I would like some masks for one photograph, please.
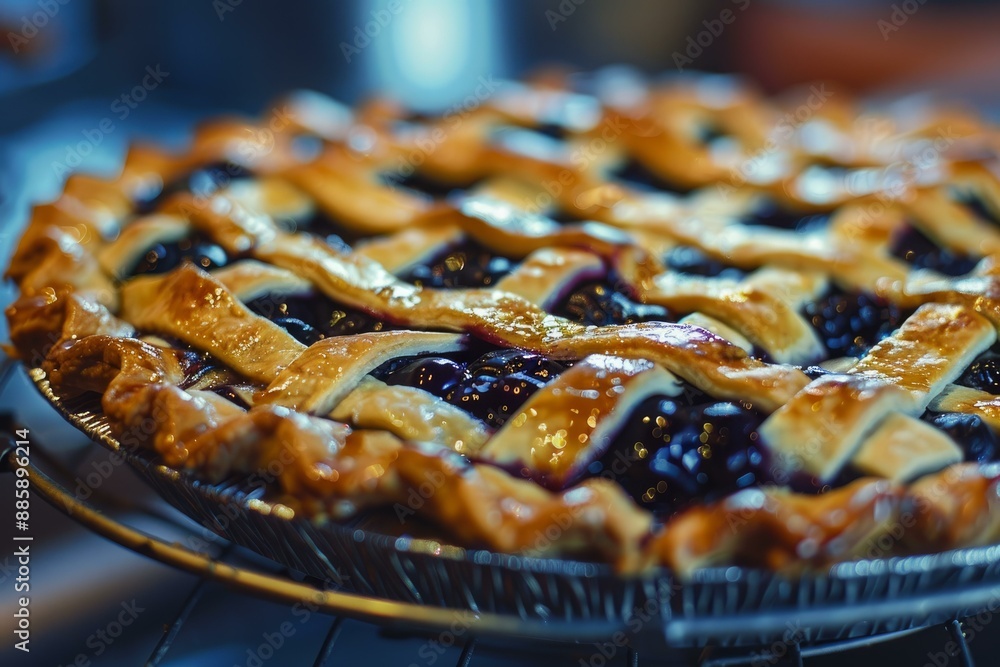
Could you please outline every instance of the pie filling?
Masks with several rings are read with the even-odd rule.
[[[892,247],[892,254],[902,259],[916,269],[929,269],[948,276],[962,276],[971,272],[978,262],[976,258],[940,247],[916,227],[908,226],[897,234]]]
[[[604,448],[591,451],[578,461],[576,474],[559,482],[562,488],[592,477],[614,481],[637,503],[661,521],[692,505],[722,499],[742,489],[780,484],[802,493],[819,493],[847,485],[864,475],[849,463],[830,481],[806,473],[778,473],[759,428],[766,417],[749,402],[720,401],[684,382],[680,395],[653,395],[636,405]],[[387,385],[420,389],[464,411],[494,432],[516,414],[532,395],[573,364],[517,349],[497,348],[470,338],[464,351],[449,354],[393,358],[369,374]],[[896,330],[909,314],[885,299],[867,293],[851,292],[832,286],[817,301],[806,303],[801,312],[824,344],[828,359],[858,358]],[[330,337],[406,329],[310,290],[299,294],[266,293],[245,303],[251,311],[275,323],[305,346]],[[615,287],[615,272],[605,268],[603,278],[574,283],[551,312],[584,325],[604,326],[651,322],[677,322],[680,318],[662,306],[638,302]],[[510,273],[514,263],[471,240],[449,247],[409,269],[399,278],[417,286],[449,289],[490,287]],[[167,244],[155,244],[129,274],[160,274],[188,261],[208,269],[225,267],[233,258],[200,234]],[[984,463],[999,460],[995,433],[977,415],[926,410],[920,417],[959,443],[966,461]],[[741,279],[747,274],[683,245],[672,250],[664,260],[672,269],[686,274]],[[964,369],[956,384],[1000,395],[1000,355],[989,350]],[[896,248],[910,248],[895,253],[922,268],[955,260],[911,227]],[[191,351],[185,387],[219,366]],[[243,408],[249,407],[243,396],[228,383],[205,387]],[[532,468],[512,466],[510,472],[552,486],[547,479]],[[811,379],[835,372],[817,365],[801,368]],[[791,229],[796,227],[793,214],[770,212],[769,225],[780,214]],[[314,223],[307,230],[332,229],[332,224]]]
[[[272,485],[276,498],[309,515],[347,516],[367,508],[408,507],[413,493],[432,485],[418,511],[464,544],[506,552],[594,557],[629,572],[664,564],[683,574],[716,562],[771,567],[819,566],[866,554],[865,546],[909,513],[916,521],[893,553],[927,552],[1000,541],[997,435],[1000,431],[1000,277],[1000,191],[993,162],[959,155],[940,173],[899,176],[896,159],[930,142],[949,121],[926,113],[927,127],[886,114],[887,139],[873,138],[840,111],[815,117],[785,139],[771,134],[782,107],[730,83],[699,79],[666,87],[568,89],[570,81],[513,87],[464,119],[460,126],[379,104],[350,113],[327,99],[296,97],[294,121],[262,151],[251,125],[228,121],[202,127],[190,152],[181,157],[137,147],[114,182],[74,175],[60,201],[38,208],[7,273],[18,282],[22,296],[8,311],[13,345],[62,392],[98,392],[108,418],[125,433],[154,421],[150,443],[167,463],[214,481],[260,470],[290,454]],[[994,135],[968,120],[962,143]]]

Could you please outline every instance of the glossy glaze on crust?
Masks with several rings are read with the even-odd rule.
[[[640,361],[591,354],[534,394],[516,415],[512,417],[479,454],[482,458],[502,465],[520,468],[525,476],[533,477],[557,488],[562,488],[579,475],[588,462],[601,455],[609,446],[613,435],[637,403],[650,395],[678,395],[683,389],[675,376],[649,361]]]
[[[613,482],[592,478],[555,492],[482,460],[526,466],[529,476],[560,488],[641,396],[687,391],[681,380],[714,398],[743,402],[772,415],[761,431],[768,445],[830,479],[857,449],[896,447],[883,428],[919,414],[925,406],[981,415],[996,428],[996,407],[980,392],[947,386],[991,342],[1000,317],[995,257],[1000,232],[953,195],[970,192],[990,210],[1000,210],[994,167],[969,158],[997,144],[994,130],[966,117],[942,113],[921,125],[885,112],[876,118],[889,132],[873,138],[869,121],[836,104],[769,149],[770,129],[786,110],[752,92],[702,80],[646,90],[626,103],[596,91],[587,97],[549,84],[503,91],[453,129],[443,120],[412,122],[385,105],[370,105],[353,114],[328,101],[301,95],[287,101],[293,123],[265,146],[251,121],[226,120],[203,126],[182,156],[139,145],[130,150],[120,177],[107,181],[74,174],[57,202],[37,207],[8,270],[22,294],[8,312],[12,342],[25,362],[43,367],[60,393],[95,392],[122,435],[150,442],[169,464],[213,480],[283,463],[274,491],[303,513],[346,516],[366,507],[399,505],[431,478],[440,482],[419,515],[446,528],[457,542],[507,552],[598,557],[629,571],[666,563],[682,574],[707,563],[744,563],[776,568],[814,566],[866,554],[867,542],[916,505],[922,510],[899,551],[942,549],[997,540],[994,469],[964,464],[931,471],[955,459],[947,434],[939,438],[919,472],[867,468],[904,477],[933,472],[912,484],[866,479],[815,497],[771,488],[746,490],[714,505],[696,505],[659,526]],[[367,373],[400,355],[458,349],[471,340],[532,351],[577,365],[538,391],[498,432],[423,389],[388,386]],[[799,368],[824,356],[820,342],[801,308],[833,288],[879,295],[917,314],[845,372],[811,381]],[[327,338],[309,346],[244,304],[263,295],[310,291],[407,330]],[[633,300],[664,305],[683,320],[588,327],[548,313],[578,281],[605,278]],[[467,239],[516,264],[491,288],[425,289],[399,279],[413,266]],[[912,227],[947,250],[982,260],[969,275],[954,277],[914,269],[892,252],[894,239]],[[172,244],[199,233],[225,253],[223,268],[182,264],[156,277],[129,274],[154,244]],[[134,216],[151,183],[171,183],[197,169],[235,159],[251,177],[220,186],[207,198],[175,191],[153,199],[155,212]],[[385,184],[380,175],[408,166],[407,157],[433,135],[443,137],[420,167],[421,175],[480,192],[446,202]],[[564,152],[532,150],[531,130],[555,118],[574,147],[600,136],[608,125],[623,129],[601,160],[571,160]],[[743,280],[694,276],[665,265],[661,255],[678,246],[691,246],[718,263],[752,272]],[[825,228],[799,232],[746,222],[765,199],[793,211],[831,213]],[[219,363],[239,404],[186,380],[187,346]],[[954,139],[933,174],[904,169],[908,160],[946,129]],[[613,174],[626,158],[690,194],[655,192]],[[326,140],[317,159],[302,161],[292,141],[302,132]],[[748,180],[740,169],[763,151],[782,167]],[[348,249],[310,226],[317,215],[351,233]],[[802,448],[801,433],[818,433],[817,420],[834,435],[812,450]],[[712,125],[729,143],[724,151],[699,137]],[[517,141],[497,139],[498,127],[523,126]],[[577,220],[559,224],[548,213]]]
[[[918,416],[925,410],[930,400],[960,375],[972,361],[996,341],[996,332],[990,322],[966,307],[940,304],[925,304],[892,335],[875,346],[843,375],[828,375],[818,378],[772,415],[760,429],[768,445],[779,454],[780,464],[789,472],[802,470],[825,481],[832,479],[857,450],[865,436],[889,416],[900,413]]]

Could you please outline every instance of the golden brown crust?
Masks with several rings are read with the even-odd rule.
[[[918,309],[897,331],[876,345],[843,375],[829,375],[816,379],[766,420],[760,431],[769,447],[779,455],[779,465],[790,472],[802,470],[825,481],[832,479],[855,453],[864,437],[895,412],[919,416],[931,401],[979,355],[996,341],[996,331],[990,323],[971,309],[961,306],[941,304],[926,304]]]
[[[252,380],[268,383],[282,369],[298,357],[306,348],[285,331],[265,318],[253,314],[218,281],[191,264],[185,264],[163,278],[147,277],[135,279],[122,288],[122,316],[144,331],[172,336],[212,355]]]
[[[490,450],[490,432],[474,420],[450,420],[440,400],[410,394],[407,415],[429,415],[428,429],[409,430],[364,416],[365,398],[391,409],[399,393],[363,380],[371,365],[414,348],[389,342],[426,336],[453,346],[458,335],[408,332],[325,341],[307,348],[242,303],[271,290],[317,289],[336,301],[417,329],[458,332],[572,361],[599,354],[665,391],[673,374],[718,398],[738,399],[773,415],[763,432],[778,450],[815,427],[814,405],[836,424],[837,441],[810,470],[828,477],[883,417],[918,412],[929,400],[1000,423],[990,399],[945,387],[968,360],[992,342],[1000,314],[997,262],[1000,234],[947,194],[954,188],[974,190],[992,211],[1000,210],[1000,187],[991,170],[973,161],[957,161],[935,181],[919,178],[897,161],[959,122],[962,141],[986,132],[975,120],[944,118],[914,128],[891,116],[875,118],[891,130],[886,138],[871,137],[842,100],[816,113],[837,141],[815,146],[804,127],[777,139],[768,133],[788,109],[747,89],[721,89],[697,83],[643,93],[628,103],[576,95],[557,78],[491,100],[454,127],[445,119],[394,130],[406,117],[399,108],[377,103],[352,114],[329,102],[298,96],[289,126],[276,130],[233,118],[204,125],[184,155],[133,146],[119,178],[107,181],[74,174],[57,202],[37,207],[8,269],[22,296],[7,312],[13,345],[28,364],[43,366],[59,393],[97,392],[123,443],[150,443],[169,464],[215,480],[283,462],[276,488],[305,513],[349,514],[361,507],[405,504],[431,477],[441,482],[419,513],[449,528],[459,542],[507,552],[595,555],[628,571],[664,563],[683,573],[708,563],[735,562],[783,569],[869,555],[866,546],[909,506],[924,508],[901,550],[942,549],[997,540],[995,476],[989,469],[955,465],[910,486],[868,479],[817,497],[755,490],[681,513],[650,541],[651,518],[610,481],[591,480],[557,493],[455,453]],[[880,293],[905,308],[927,304],[894,336],[842,376],[811,383],[798,368],[764,362],[748,354],[751,341],[782,363],[811,363],[822,349],[799,310],[828,284]],[[690,324],[647,323],[615,327],[585,327],[545,312],[564,286],[602,267],[613,267],[631,297],[668,307],[734,337],[732,341]],[[407,267],[465,238],[523,263],[495,289],[439,290],[416,288],[395,277]],[[190,226],[244,261],[212,275],[187,265],[158,278],[121,279],[150,242],[180,238]],[[256,180],[224,187],[205,200],[183,192],[159,203],[157,216],[133,219],[133,198],[151,181],[167,183],[197,167],[231,158],[254,170]],[[957,278],[913,270],[889,251],[909,220],[943,247],[985,258],[971,275]],[[136,331],[179,339],[228,367],[218,377],[242,377],[246,411],[195,385],[182,390],[186,351],[139,341]],[[556,151],[530,150],[494,137],[498,125],[539,126],[553,118],[572,119],[573,147],[600,139],[609,149],[593,159],[573,159]],[[380,173],[405,165],[415,150],[423,156],[422,174],[458,186],[483,178],[483,196],[438,203],[380,182]],[[317,208],[359,234],[385,234],[343,254],[315,238],[285,232],[273,219],[310,213]],[[828,231],[801,233],[739,223],[765,196],[801,211],[834,212]],[[754,273],[744,281],[681,278],[656,257],[679,243]],[[607,175],[626,156],[663,178],[701,189],[688,196],[649,192]],[[328,140],[317,160],[303,164],[293,149],[293,136],[304,129]],[[561,384],[539,393],[532,424],[579,404],[547,400]],[[545,213],[555,209],[588,222],[562,224],[518,209],[505,197]],[[748,177],[743,166],[776,157],[788,160],[783,170]],[[728,134],[732,150],[716,151],[698,133],[712,126]],[[556,455],[556,464],[538,470],[559,477],[573,466]],[[598,437],[601,418],[583,429],[567,426],[577,436]],[[359,430],[326,418],[338,408]],[[432,444],[403,441],[397,435],[419,433]],[[623,404],[608,400],[599,411],[608,416]],[[941,362],[925,373],[913,367],[936,359]],[[825,172],[818,164],[839,164],[844,172]],[[364,142],[346,141],[353,127]]]
[[[614,433],[638,402],[651,395],[677,395],[683,391],[675,376],[646,360],[637,361],[591,354],[531,396],[519,412],[510,418],[479,454],[483,458],[504,465],[516,465],[529,471],[557,488],[563,487],[580,473],[581,461],[590,460],[586,453],[593,452],[599,455],[607,449]]]
[[[998,492],[1000,473],[996,465],[961,464],[948,468],[936,474],[924,477],[911,487],[901,517],[907,527],[911,527],[906,536],[909,548],[917,552],[932,552],[961,547],[991,544],[1000,539],[1000,504]]]
[[[861,557],[880,557],[886,554],[866,554],[873,540],[892,524],[904,496],[904,489],[886,480],[864,479],[818,496],[791,494],[783,490],[750,490],[741,492],[720,503],[693,508],[670,521],[652,547],[661,560],[675,571],[686,575],[701,567],[732,563],[778,570],[797,569]]]
[[[134,334],[134,328],[129,324],[116,318],[102,305],[72,292],[49,289],[33,296],[23,296],[8,307],[6,313],[11,326],[10,334],[12,342],[24,360],[33,367],[38,367],[53,349],[69,341],[93,335],[103,334],[119,337],[127,337]]]

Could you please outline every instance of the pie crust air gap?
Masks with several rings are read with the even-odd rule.
[[[183,153],[135,144],[114,180],[74,173],[57,201],[36,207],[7,272],[21,293],[7,311],[13,345],[41,388],[75,424],[126,450],[161,491],[202,513],[235,489],[243,506],[264,507],[274,541],[297,539],[349,559],[347,527],[367,525],[404,540],[435,534],[439,552],[524,556],[544,571],[546,559],[614,577],[661,571],[690,579],[721,565],[810,576],[840,562],[942,552],[1000,542],[996,432],[1000,427],[1000,366],[994,348],[1000,315],[1000,204],[995,129],[962,110],[862,107],[838,91],[801,123],[783,125],[797,94],[771,99],[732,79],[688,77],[654,85],[601,73],[506,84],[485,104],[460,119],[419,116],[381,99],[351,110],[314,93],[292,94],[261,120],[223,119],[201,125]],[[289,556],[258,527],[251,542],[265,554]],[[401,541],[360,531],[355,556],[371,559],[371,540]],[[316,546],[324,525],[346,543]],[[312,555],[302,569],[330,574]]]

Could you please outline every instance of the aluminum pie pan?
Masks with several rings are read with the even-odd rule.
[[[260,495],[261,488],[238,482],[210,484],[163,465],[150,450],[123,445],[114,435],[95,395],[63,400],[53,392],[43,369],[33,368],[28,375],[45,399],[68,421],[92,439],[117,454],[171,505],[219,536],[311,577],[336,584],[346,590],[377,598],[465,610],[513,615],[526,621],[574,620],[605,621],[611,626],[627,625],[637,636],[652,635],[674,646],[760,646],[792,639],[805,644],[877,635],[925,626],[1000,606],[1000,545],[953,550],[930,555],[856,561],[793,577],[758,569],[738,567],[704,568],[683,581],[664,568],[636,576],[621,576],[606,564],[513,555],[451,546],[440,540],[392,535],[372,528],[368,520],[316,523],[302,517],[290,517]]]

